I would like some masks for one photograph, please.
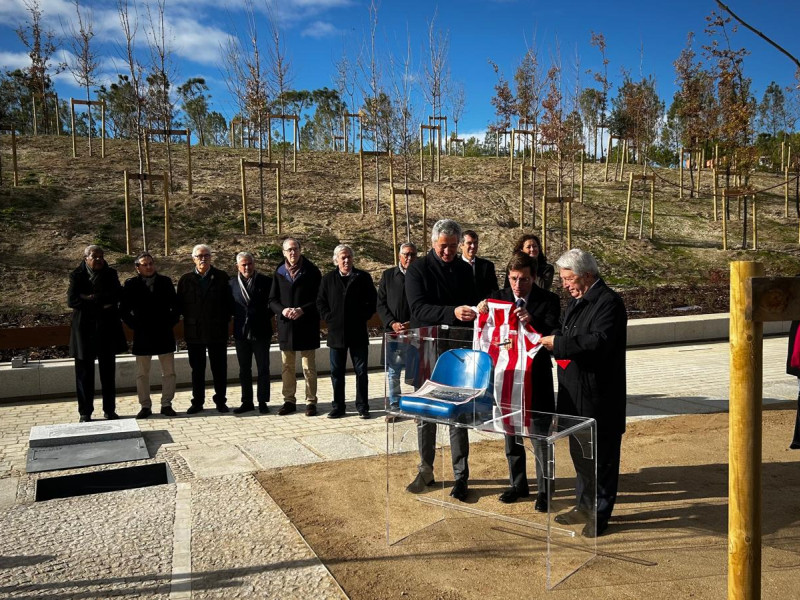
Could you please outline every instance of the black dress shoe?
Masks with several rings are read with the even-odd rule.
[[[79,421],[80,423],[87,422],[91,422],[92,420],[91,415],[80,415]]]
[[[317,415],[317,409],[316,404],[307,404],[306,407],[305,411],[305,415],[309,417],[312,417]]]
[[[536,512],[544,513],[548,512],[549,504],[548,500],[547,495],[543,493],[539,493],[537,496],[534,507]]]
[[[202,405],[198,404],[191,404],[189,408],[187,409],[186,413],[190,415],[192,414],[196,414],[201,412],[205,409]]]
[[[176,411],[170,406],[165,406],[161,408],[160,413],[161,415],[169,417],[173,417],[177,415]]]
[[[258,410],[260,414],[265,414],[269,413],[269,408],[267,403],[265,402],[259,402],[258,405]]]
[[[138,419],[145,419],[152,415],[152,411],[151,408],[147,407],[142,407],[140,411],[137,414],[135,418]]]
[[[116,412],[112,411],[110,412],[104,412],[103,414],[105,419],[110,420],[118,420],[119,418],[118,414]]]
[[[457,479],[451,491],[450,496],[462,502],[466,500],[468,492],[467,482],[463,479]]]
[[[555,516],[554,518],[555,522],[564,525],[573,525],[587,523],[590,519],[590,515],[585,510],[575,506],[574,508],[567,512]]]
[[[371,417],[369,409],[364,409],[358,412],[361,419],[370,419]]]
[[[340,418],[345,416],[345,407],[335,407],[327,414],[327,418],[332,419]]]
[[[415,479],[406,487],[406,491],[410,493],[417,494],[421,493],[427,490],[427,488],[434,486],[436,483],[432,477],[430,481],[426,482],[422,474],[418,473]]]
[[[592,522],[586,523],[582,531],[582,536],[590,538],[595,537],[599,537],[603,535],[606,531],[608,527],[608,521],[598,521],[596,524]]]
[[[285,402],[281,408],[278,412],[278,416],[284,416],[296,412],[296,403]]]
[[[241,414],[255,410],[255,406],[251,403],[242,403],[241,405],[233,410],[234,414]]]
[[[502,493],[499,497],[499,501],[503,503],[508,504],[516,502],[520,498],[524,498],[529,497],[530,494],[529,491],[521,492],[512,487]]]
[[[230,410],[226,404],[219,403],[221,404],[217,404],[217,411],[220,413],[226,413],[230,412]]]

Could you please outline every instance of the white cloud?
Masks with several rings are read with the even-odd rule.
[[[13,70],[26,67],[30,65],[30,58],[26,52],[16,52],[0,51],[0,66],[4,69]]]
[[[462,139],[466,142],[471,137],[475,137],[479,142],[483,142],[487,132],[488,128],[487,130],[475,131],[459,131],[458,137]],[[453,126],[449,124],[449,129]],[[453,130],[449,130],[452,132]]]
[[[310,37],[319,39],[333,36],[338,33],[338,30],[330,23],[322,21],[314,21],[302,31],[301,35],[304,37]]]
[[[208,27],[192,19],[179,19],[170,23],[173,34],[172,46],[176,54],[184,58],[200,64],[214,65],[218,63],[220,58],[220,46],[230,38],[229,34],[215,27]]]

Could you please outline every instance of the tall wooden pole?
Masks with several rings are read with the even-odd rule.
[[[729,430],[729,504],[728,527],[728,600],[759,600],[761,596],[761,520],[762,394],[763,322],[745,319],[746,288],[751,277],[763,277],[765,272],[762,264],[748,261],[731,262],[730,273],[730,385]]]
[[[72,148],[72,152],[73,158],[76,158],[76,146],[75,123],[75,118],[74,99],[70,98],[70,118],[71,128]]]

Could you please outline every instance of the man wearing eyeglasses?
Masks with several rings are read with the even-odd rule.
[[[141,408],[135,418],[144,419],[152,415],[152,402],[150,394],[150,368],[153,355],[157,356],[162,370],[161,415],[174,417],[176,413],[172,407],[176,386],[174,359],[176,344],[173,329],[179,319],[176,293],[172,280],[168,277],[157,273],[154,258],[146,252],[139,255],[134,262],[137,275],[125,281],[121,304],[122,319],[133,332],[132,354],[136,356],[137,373],[136,378],[137,395]]]
[[[232,298],[228,274],[212,265],[212,250],[208,245],[200,244],[193,248],[192,257],[195,268],[181,277],[177,290],[179,308],[183,317],[185,338],[192,375],[192,399],[187,414],[195,414],[204,410],[205,388],[206,354],[211,367],[214,389],[213,399],[220,414],[229,412],[226,395],[227,387],[227,348],[229,321],[232,314]]]
[[[386,335],[384,337],[384,354],[388,373],[390,407],[395,408],[399,407],[400,376],[405,364],[407,344],[392,342],[393,338],[409,329],[410,321],[410,311],[405,290],[405,278],[408,267],[417,259],[417,247],[412,242],[406,242],[400,245],[398,256],[398,266],[387,269],[382,273],[377,292],[377,310],[383,325],[384,334],[388,335],[390,343],[386,344]]]

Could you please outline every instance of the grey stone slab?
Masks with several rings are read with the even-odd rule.
[[[142,437],[138,422],[134,419],[121,419],[113,421],[93,421],[85,423],[72,423],[41,426],[35,426],[30,429],[29,444],[31,448],[39,447],[58,446]]]
[[[263,469],[275,468],[320,462],[322,458],[294,439],[288,438],[276,438],[263,441],[239,445],[241,449],[245,452]]]
[[[368,446],[351,434],[345,433],[332,433],[328,434],[307,435],[301,438],[302,443],[308,446],[329,460],[337,460],[368,456],[373,456],[379,453],[376,450]]]
[[[180,452],[181,456],[185,459],[191,471],[198,477],[202,478],[250,472],[257,470],[256,465],[252,462],[235,446],[221,446],[213,448],[191,448]]]
[[[142,436],[135,438],[110,440],[106,441],[58,446],[33,447],[29,448],[26,470],[29,473],[114,463],[146,459],[150,457]]]
[[[0,509],[13,506],[16,502],[18,482],[19,478],[13,477],[11,478],[0,479]]]

